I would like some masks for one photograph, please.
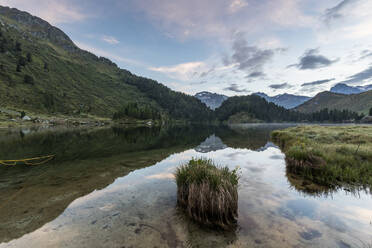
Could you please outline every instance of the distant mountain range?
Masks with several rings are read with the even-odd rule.
[[[362,112],[367,114],[369,109],[372,107],[372,90],[364,92],[357,94],[351,94],[347,95],[345,94],[335,93],[327,91],[319,93],[311,99],[299,106],[294,109],[304,113],[309,113],[321,110],[322,109],[327,108],[331,110],[336,109],[341,110],[346,109],[357,112],[361,113]]]
[[[228,96],[223,95],[215,93],[207,92],[208,91],[204,91],[196,94],[195,97],[207,105],[210,109],[214,110],[219,107],[220,107],[223,102],[227,99],[228,99]]]
[[[341,110],[346,109],[357,112],[367,114],[369,109],[372,107],[372,84],[364,86],[351,86],[341,83],[334,85],[329,91],[320,92],[320,93],[313,97],[289,94],[286,93],[273,96],[268,96],[267,94],[260,92],[254,93],[251,95],[256,95],[264,98],[267,102],[271,102],[287,109],[293,109],[305,113],[309,113],[318,111],[328,107],[329,110],[336,109]],[[222,95],[205,91],[196,94],[195,97],[204,103],[210,108],[214,110],[220,107],[224,101],[226,101],[229,97]]]
[[[285,93],[285,94],[276,95],[271,97],[264,93],[260,92],[256,93],[253,93],[265,99],[266,101],[275,103],[276,105],[281,106],[287,109],[291,109],[296,107],[311,99],[311,97],[305,96],[296,95],[288,94]]]
[[[291,109],[296,107],[302,104],[311,98],[312,97],[303,96],[288,94],[282,94],[274,96],[271,97],[264,93],[260,92],[256,93],[253,95],[257,95],[263,98],[268,102],[272,102],[279,106],[281,106],[287,109]],[[224,101],[228,99],[228,96],[222,95],[220,94],[204,91],[196,94],[195,97],[199,99],[200,101],[204,103],[210,108],[213,110],[221,106]]]
[[[372,90],[372,84],[364,86],[350,86],[342,83],[338,83],[330,89],[330,92],[342,94],[348,95],[353,94],[357,94],[371,90]]]

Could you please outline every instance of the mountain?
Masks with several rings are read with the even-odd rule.
[[[126,70],[121,69],[107,58],[101,57],[80,49],[73,42],[64,32],[39,18],[17,9],[0,6],[0,108],[41,114],[86,115],[112,117],[114,113],[131,103],[135,103],[140,109],[155,110],[164,118],[188,120],[207,120],[213,114],[206,106],[192,96],[173,91],[165,86],[153,80],[137,76]]]
[[[216,109],[216,114],[217,118],[221,121],[226,121],[232,123],[257,122],[266,121],[264,122],[298,121],[303,120],[305,115],[294,111],[289,110],[285,108],[272,103],[267,102],[264,98],[254,94],[246,96],[237,96],[231,97],[224,101],[220,107]]]
[[[213,151],[221,150],[227,148],[228,146],[224,144],[222,140],[218,137],[213,134],[213,135],[210,136],[203,142],[195,148],[193,149],[196,151],[202,153],[207,153]]]
[[[350,94],[357,94],[371,90],[372,90],[372,83],[371,85],[361,86],[350,86],[342,83],[338,83],[330,89],[330,92],[336,93],[349,95]]]
[[[266,101],[274,103],[279,106],[283,107],[287,109],[291,109],[296,107],[302,104],[310,99],[310,97],[304,96],[295,95],[289,94],[282,94],[274,96],[271,97],[264,93],[259,92],[257,93],[253,93],[265,99]]]
[[[326,91],[327,92],[322,92],[318,94],[308,101],[301,105],[295,108],[295,110],[305,113],[309,113],[319,111],[324,108],[341,110],[346,109],[357,112],[367,114],[369,109],[372,107],[372,91],[369,91],[357,94],[352,94],[348,95],[330,92]]]
[[[227,99],[228,99],[228,96],[218,94],[205,91],[204,91],[196,94],[195,97],[207,105],[210,109],[214,110],[219,107],[220,107],[223,102]]]
[[[304,121],[311,122],[341,122],[353,120],[360,120],[363,116],[355,112],[341,109],[342,110],[332,110],[323,108],[317,111],[310,113],[304,113],[297,111],[287,109],[268,102],[260,96],[254,95],[250,95],[248,96],[236,96],[228,98],[216,111],[216,115],[219,120],[224,122],[233,123],[271,122],[300,122]]]

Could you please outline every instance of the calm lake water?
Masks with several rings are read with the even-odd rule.
[[[0,247],[194,247],[371,247],[372,242],[372,195],[362,191],[351,192],[345,189],[329,189],[306,182],[287,172],[283,153],[270,140],[270,131],[286,127],[285,125],[243,125],[231,127],[206,127],[138,128],[125,129],[121,128],[61,130],[0,130],[0,159],[24,158],[52,154],[56,154],[55,160],[47,164],[33,167],[0,167]],[[239,189],[239,214],[237,226],[231,231],[211,230],[189,221],[176,207],[176,185],[173,178],[174,168],[194,157],[212,158],[218,164],[242,168]]]

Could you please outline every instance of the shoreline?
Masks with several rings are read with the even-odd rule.
[[[271,135],[272,140],[278,145],[286,156],[286,163],[289,170],[305,179],[308,179],[321,185],[356,186],[360,186],[368,188],[372,188],[372,125],[353,125],[335,126],[313,125],[292,127],[287,129],[274,131]]]

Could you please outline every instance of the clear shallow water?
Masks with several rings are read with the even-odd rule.
[[[162,130],[103,130],[88,132],[80,130],[78,135],[64,132],[50,139],[44,137],[50,132],[31,135],[30,140],[46,153],[73,146],[70,141],[81,142],[79,146],[63,151],[66,159],[58,158],[48,167],[24,168],[2,171],[0,178],[0,194],[1,198],[0,211],[0,247],[365,247],[372,242],[372,196],[364,192],[351,193],[343,190],[332,191],[303,182],[294,175],[287,175],[283,153],[269,141],[270,131],[283,126],[250,125],[231,128],[197,128]],[[187,220],[176,208],[176,187],[172,174],[178,165],[187,161],[193,157],[208,157],[220,164],[241,168],[241,177],[239,189],[239,215],[237,229],[227,232],[207,229]],[[0,144],[3,149],[12,149],[11,144],[24,147],[13,150],[14,154],[25,152],[34,153],[29,150],[27,136],[20,138],[12,133]]]

